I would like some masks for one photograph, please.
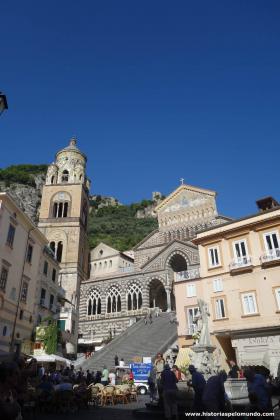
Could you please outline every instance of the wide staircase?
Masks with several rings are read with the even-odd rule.
[[[150,357],[154,358],[157,352],[164,353],[168,348],[174,344],[177,339],[177,328],[176,324],[170,321],[172,318],[172,313],[161,313],[159,317],[153,317],[153,322],[145,324],[144,319],[140,320],[131,326],[125,331],[114,339],[102,349],[98,351],[91,357],[83,362],[81,366],[84,369],[97,370],[101,370],[105,364],[109,369],[114,366],[114,361],[115,355],[118,355],[119,359],[123,358],[126,366],[134,361],[136,357]]]

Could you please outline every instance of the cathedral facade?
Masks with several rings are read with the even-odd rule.
[[[104,244],[99,244],[91,254],[91,276],[81,284],[80,297],[79,344],[81,350],[90,350],[116,335],[121,333],[139,317],[143,317],[151,311],[175,311],[174,284],[182,275],[189,278],[199,278],[199,256],[197,247],[192,241],[196,234],[204,229],[224,223],[228,219],[218,215],[216,204],[216,192],[182,184],[163,201],[157,206],[156,210],[159,227],[138,244],[134,249],[134,259],[130,253],[122,253]]]

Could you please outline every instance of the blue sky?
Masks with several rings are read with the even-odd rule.
[[[184,176],[186,183],[216,190],[220,213],[233,216],[242,216],[256,211],[254,200],[269,194],[279,199],[280,77],[280,2],[276,0],[212,0],[191,1],[137,0],[31,1],[12,0],[1,4],[0,89],[8,95],[9,110],[0,117],[1,167],[19,163],[50,163],[57,150],[65,146],[73,135],[77,135],[79,147],[88,155],[88,173],[92,181],[92,192],[116,196],[121,201],[126,203],[150,197],[152,191],[170,192],[179,185],[179,179]]]

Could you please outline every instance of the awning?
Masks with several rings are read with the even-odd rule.
[[[239,356],[239,364],[242,366],[263,366],[267,368],[268,369],[270,369],[270,364],[269,362],[270,358],[268,352],[257,352],[253,353],[251,352],[249,353],[245,353]]]
[[[187,366],[191,363],[190,354],[194,352],[190,349],[192,348],[180,348],[176,359],[175,364],[176,365],[180,368]]]
[[[69,366],[73,363],[70,360],[60,356],[52,354],[45,354],[43,355],[39,355],[35,356],[34,354],[33,358],[35,359],[39,362],[44,363],[53,363],[60,362]]]

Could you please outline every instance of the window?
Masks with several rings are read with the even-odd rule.
[[[215,311],[216,319],[221,319],[226,317],[225,312],[225,303],[224,298],[217,298],[219,299],[215,299]]]
[[[220,265],[219,256],[219,251],[218,247],[213,247],[208,249],[208,253],[209,263],[210,267],[215,267]]]
[[[32,259],[33,250],[33,246],[30,244],[29,243],[27,250],[26,261],[29,263],[31,263]]]
[[[139,285],[135,283],[134,283],[129,286],[127,298],[127,309],[130,310],[136,310],[141,309],[142,305],[142,293],[141,289]]]
[[[121,312],[121,296],[120,291],[117,286],[112,286],[109,290],[107,296],[107,313],[120,312]]]
[[[87,304],[87,314],[90,315],[94,315],[101,314],[101,297],[100,292],[96,289],[92,289],[90,292],[90,293]]]
[[[5,336],[7,335],[7,326],[4,326],[3,328],[2,335]]]
[[[84,200],[82,211],[82,222],[86,228],[87,224],[88,210],[87,204]]]
[[[24,311],[22,310],[20,310],[19,317],[20,320],[24,319],[23,318]]]
[[[72,320],[71,325],[71,334],[74,335],[75,333],[75,320]]]
[[[280,310],[280,287],[278,288],[276,288],[275,291],[276,298],[277,304],[277,309]]]
[[[246,293],[242,294],[242,297],[243,311],[245,315],[258,313],[257,312],[257,307],[255,293],[253,292],[249,292],[251,293]]]
[[[24,281],[22,285],[21,296],[20,300],[23,302],[26,302],[27,298],[28,290],[28,285],[27,281]]]
[[[6,242],[8,246],[12,248],[13,246],[14,239],[15,235],[15,227],[11,224],[10,224],[7,237],[7,241]]]
[[[215,278],[217,279],[213,279],[213,291],[215,292],[219,292],[223,291],[223,283],[222,278]]]
[[[64,218],[68,216],[69,203],[66,201],[62,201],[64,202],[54,202],[53,205],[53,218],[60,218],[64,217]]]
[[[195,297],[196,295],[196,285],[192,283],[193,284],[187,284],[187,297]]]
[[[278,233],[276,232],[270,232],[265,234],[264,235],[264,239],[266,250],[269,255],[275,255],[280,256],[279,244],[279,240]]]
[[[241,262],[246,264],[248,261],[248,255],[246,242],[245,240],[241,240],[233,243],[233,245],[235,260],[237,262]]]
[[[40,304],[41,306],[45,306],[46,295],[46,291],[43,287],[41,290],[40,300]]]
[[[13,287],[10,293],[10,299],[14,301],[16,300],[16,289],[17,288]]]
[[[52,273],[52,281],[55,282],[56,280],[56,269],[53,268]]]
[[[7,268],[3,266],[1,271],[0,282],[0,290],[5,291],[6,287],[7,280],[8,276],[8,270]]]
[[[67,181],[68,183],[69,176],[69,172],[66,170],[64,170],[62,174],[61,181],[66,183]]]
[[[53,308],[54,304],[54,295],[51,294],[50,297],[49,309],[51,310],[55,309]]]
[[[45,260],[43,270],[43,274],[47,276],[48,272],[48,262],[46,261]]]
[[[187,308],[187,316],[188,330],[188,334],[190,335],[194,334],[197,330],[197,325],[195,322],[195,316],[197,315],[199,308],[197,307]]]
[[[58,262],[61,262],[62,258],[63,249],[63,245],[62,241],[59,241],[57,247],[56,257]]]

